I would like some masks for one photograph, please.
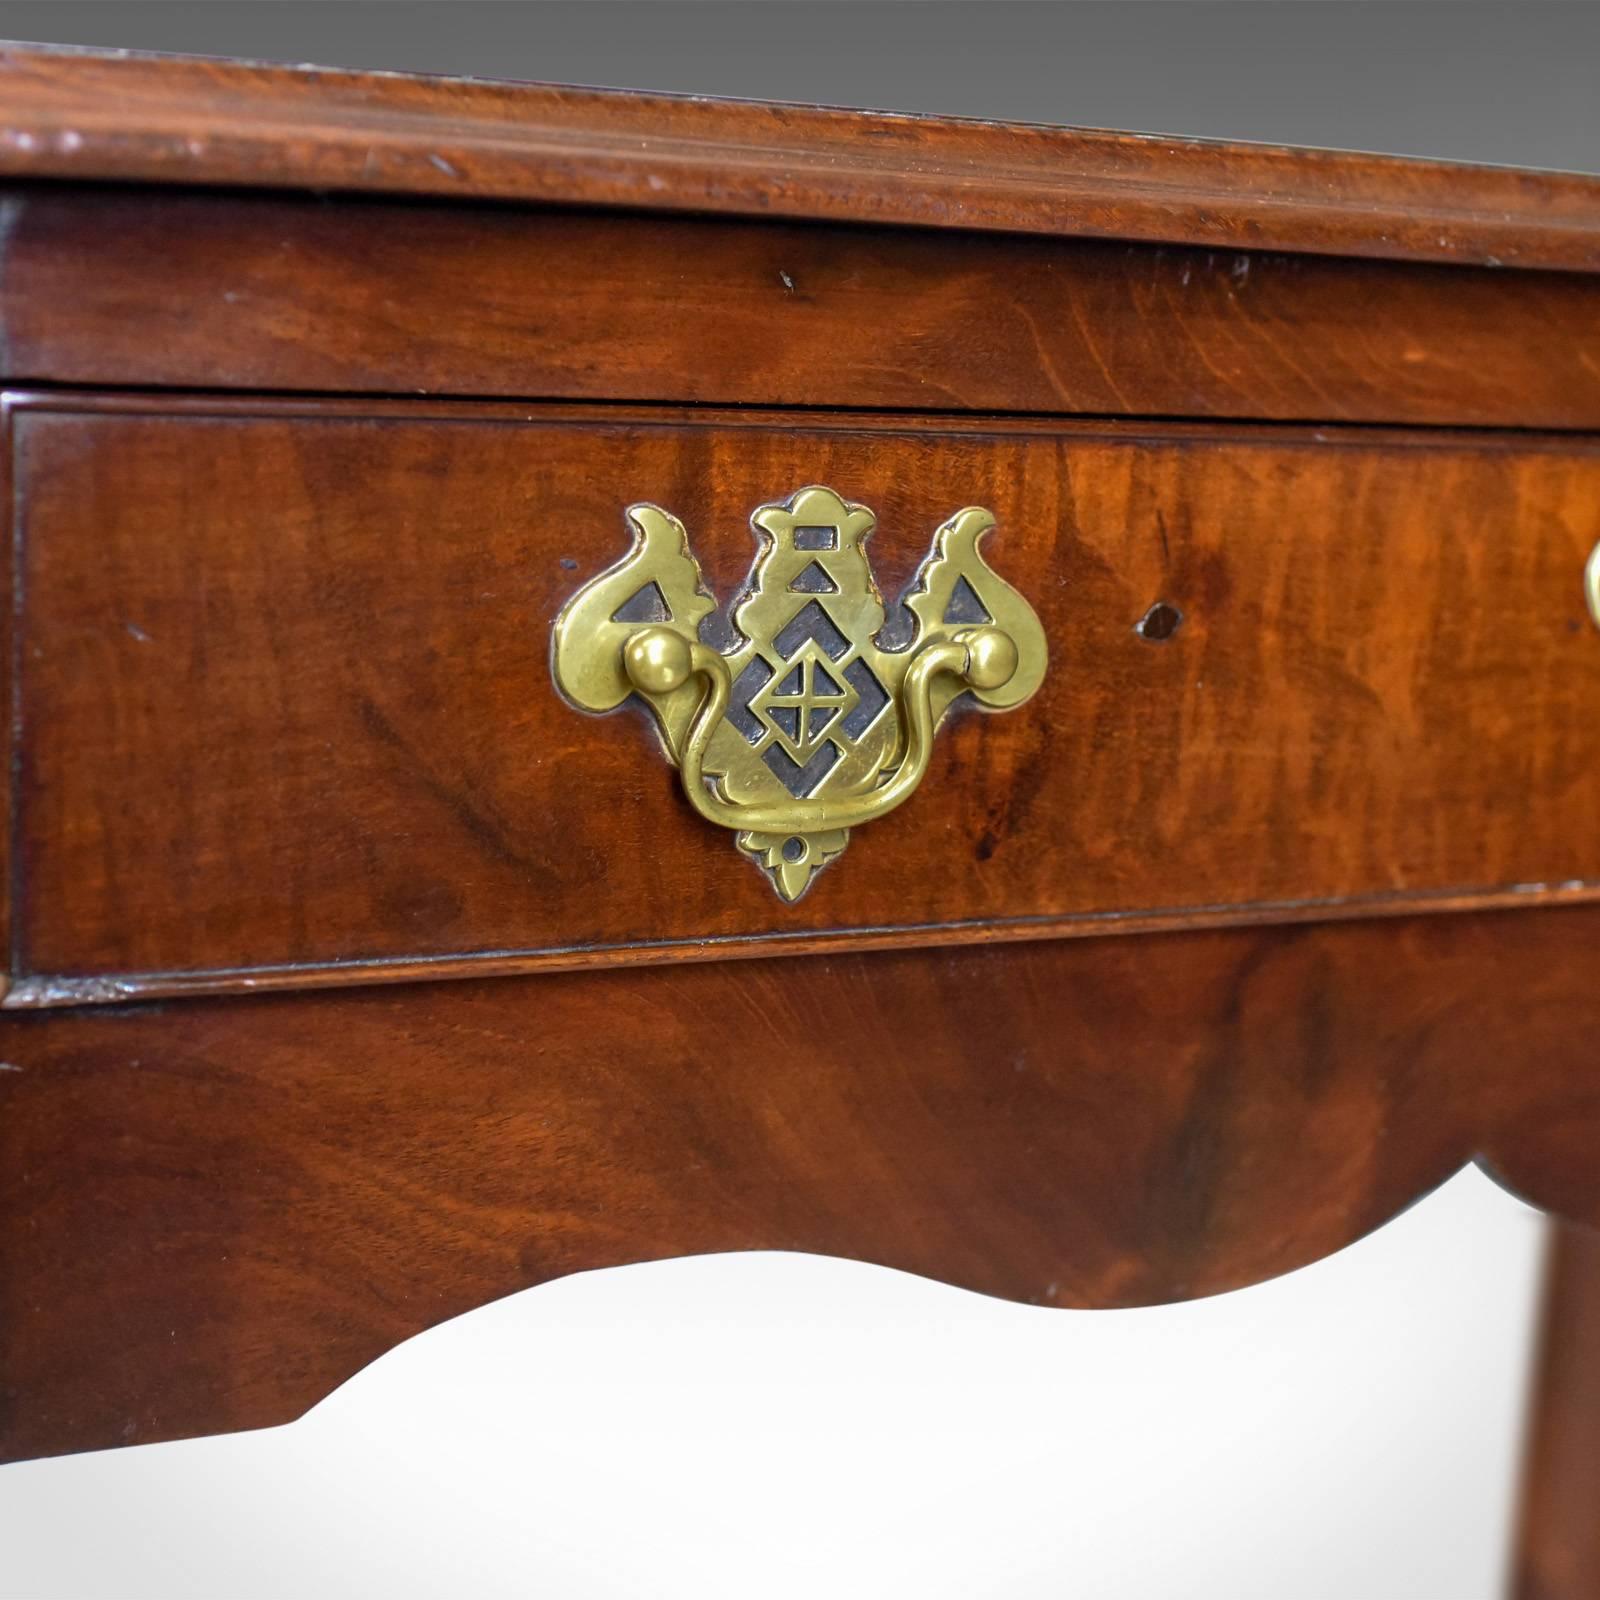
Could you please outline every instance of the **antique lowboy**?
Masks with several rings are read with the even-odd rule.
[[[0,1443],[9,1459],[287,1421],[400,1339],[490,1299],[573,1270],[688,1252],[769,1247],[842,1253],[1022,1300],[1093,1308],[1215,1294],[1341,1248],[1472,1160],[1562,1219],[1517,1578],[1525,1596],[1600,1595],[1600,1068],[1600,180],[1347,155],[782,107],[14,48],[0,52],[0,312],[9,485],[7,969],[0,1047]]]

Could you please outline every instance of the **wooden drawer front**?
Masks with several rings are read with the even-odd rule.
[[[283,196],[34,187],[5,191],[5,356],[12,381],[76,385],[514,397],[572,400],[1171,416],[1589,429],[1600,426],[1600,279],[1574,273],[1509,271],[926,230],[395,203],[336,205]],[[114,272],[102,245],[116,239]]]
[[[318,982],[375,975],[757,949],[776,941],[939,939],[1144,925],[1202,914],[1282,917],[1600,890],[1600,637],[1583,614],[1581,569],[1600,531],[1600,458],[1586,441],[1286,430],[582,411],[472,406],[49,399],[12,406],[18,601],[11,1004],[237,981]],[[590,719],[565,704],[550,679],[550,624],[573,589],[626,551],[625,505],[651,499],[680,515],[718,600],[734,598],[754,555],[750,511],[817,481],[878,512],[868,552],[885,594],[901,591],[943,518],[974,502],[998,514],[986,558],[1035,605],[1050,641],[1051,668],[1036,699],[1001,718],[952,713],[921,789],[897,814],[860,831],[844,856],[793,906],[688,807],[644,715]],[[1135,626],[1159,602],[1183,615],[1165,640]]]

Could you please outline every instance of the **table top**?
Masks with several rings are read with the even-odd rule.
[[[6,126],[0,130],[0,176],[334,190],[1028,233],[1228,248],[1585,271],[1600,270],[1600,178],[1374,155],[792,105],[9,44],[0,48]]]

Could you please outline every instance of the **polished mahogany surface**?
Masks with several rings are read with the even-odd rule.
[[[1513,1593],[1515,1600],[1567,1600],[1600,1592],[1600,1385],[1600,1229],[1567,1224],[1552,1232],[1541,1344],[1524,1475]]]
[[[1590,837],[1600,802],[1600,656],[1575,578],[1598,530],[1600,456],[1580,440],[1364,432],[980,422],[974,419],[551,412],[479,407],[119,403],[50,399],[13,414],[19,587],[13,1004],[178,988],[412,975],[408,962],[584,965],[828,944],[946,942],[1224,919],[1279,919],[1600,894]],[[786,905],[682,803],[643,718],[602,727],[561,700],[547,666],[550,624],[574,587],[628,548],[620,505],[647,495],[685,519],[713,593],[731,602],[755,553],[747,516],[763,499],[817,479],[871,501],[881,520],[868,551],[889,594],[903,589],[934,528],[965,502],[995,510],[988,560],[1038,606],[1053,656],[1041,695],[1016,716],[961,716],[939,745],[927,784],[890,825],[867,830],[797,905]],[[1165,635],[1140,626],[1156,606],[1171,614]]]
[[[1536,1405],[1517,1576],[1526,1600],[1595,1596],[1595,1225],[1599,1225],[1600,631],[1584,611],[1584,564],[1600,537],[1600,180],[1351,156],[817,110],[13,48],[0,49],[0,381],[5,387],[8,977],[0,1026],[0,1454],[9,1459],[286,1421],[399,1339],[496,1296],[575,1270],[700,1250],[828,1250],[1043,1304],[1122,1306],[1226,1291],[1338,1250],[1472,1160],[1567,1222]],[[1052,666],[1037,699],[1007,716],[952,715],[922,791],[787,906],[688,806],[643,717],[584,718],[552,686],[549,627],[567,596],[625,550],[624,508],[649,499],[679,514],[724,605],[749,572],[753,509],[821,480],[877,511],[870,560],[891,601],[952,511],[979,502],[998,514],[984,554],[1044,620]]]
[[[1531,1201],[1600,1224],[1600,1103],[1592,1084],[1593,975],[1569,953],[1595,944],[1600,907],[1353,923],[572,973],[307,995],[206,999],[18,1015],[6,1023],[9,1072],[0,1073],[1,1422],[7,1455],[23,1456],[287,1421],[396,1341],[491,1298],[576,1270],[691,1252],[768,1247],[853,1256],[1042,1305],[1124,1306],[1217,1293],[1303,1265],[1372,1229],[1475,1157]]]
[[[623,213],[547,206],[486,208],[364,198],[342,202],[272,194],[39,184],[14,187],[4,211],[7,378],[29,383],[746,405],[1575,429],[1600,427],[1600,278],[1588,274],[1357,260],[1249,249],[1155,248],[1079,238]],[[106,238],[116,239],[116,271],[105,270]]]
[[[1589,177],[1262,145],[625,92],[33,47],[0,47],[0,78],[9,114],[0,138],[0,175],[323,190],[873,222],[957,230],[1011,231],[1329,254],[1589,270],[1600,267],[1600,195]]]

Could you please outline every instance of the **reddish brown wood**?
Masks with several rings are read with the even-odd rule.
[[[399,1339],[497,1296],[583,1268],[710,1249],[828,1250],[1043,1304],[1128,1305],[1222,1291],[1335,1251],[1473,1158],[1561,1217],[1600,1226],[1597,943],[1600,887],[1600,639],[1581,611],[1580,568],[1600,533],[1600,181],[1320,153],[554,89],[0,49],[0,376],[35,384],[503,396],[519,403],[38,395],[7,415],[9,769],[12,992],[0,1028],[0,1453],[13,1458],[287,1420]],[[748,567],[750,508],[820,478],[877,507],[876,570],[897,588],[948,511],[976,499],[1001,514],[989,556],[1036,601],[1055,657],[1044,693],[1024,712],[947,727],[924,790],[790,908],[684,805],[640,721],[585,722],[555,698],[544,659],[550,619],[574,585],[623,549],[622,506],[650,496],[681,512],[724,599]],[[1524,1600],[1593,1593],[1600,1268],[1572,1235],[1556,1282],[1522,1545]],[[513,979],[69,1008],[150,991],[472,975],[537,964],[593,968]],[[1506,432],[1386,432],[1337,422],[1491,426]]]
[[[1600,1592],[1600,1232],[1565,1224],[1553,1232],[1548,1264],[1540,1359],[1536,1377],[1513,1588],[1514,1600],[1590,1600]]]
[[[16,1016],[0,1025],[0,1448],[12,1458],[286,1421],[399,1339],[487,1300],[574,1270],[689,1252],[776,1247],[859,1257],[1021,1300],[1077,1306],[1129,1305],[1215,1293],[1315,1260],[1377,1225],[1478,1152],[1533,1200],[1600,1222],[1600,1107],[1590,1072],[1600,1001],[1593,963],[1600,908],[1296,929],[1269,929],[605,973]],[[1562,1136],[1534,1151],[1516,1131],[1532,1122]]]
[[[16,418],[22,585],[16,975],[12,1004],[108,993],[53,981],[204,972],[229,985],[257,966],[370,980],[361,964],[482,955],[496,965],[712,954],[828,939],[1094,932],[1108,919],[1176,923],[1195,913],[1272,917],[1600,891],[1600,644],[1582,611],[1581,568],[1600,527],[1600,456],[1583,442],[942,421],[572,416],[488,408],[435,415],[323,405],[95,406],[69,399]],[[754,555],[746,518],[755,505],[819,480],[880,511],[870,554],[890,593],[905,585],[939,521],[974,501],[999,513],[989,558],[1037,604],[1054,657],[1038,700],[1006,718],[960,717],[943,733],[922,791],[888,822],[860,829],[845,857],[794,907],[688,807],[642,718],[579,716],[555,694],[547,664],[550,622],[577,584],[626,549],[622,506],[653,498],[682,514],[714,591],[730,600]],[[1171,639],[1141,638],[1134,625],[1158,601],[1184,614]]]
[[[1521,172],[1341,153],[888,114],[523,85],[10,46],[0,51],[0,89],[8,110],[0,138],[0,173],[30,176],[306,188],[616,206],[1134,239],[1224,247],[1584,269],[1600,266],[1600,180],[1567,174]]]
[[[0,269],[4,376],[12,381],[746,404],[1222,417],[1563,428],[1600,428],[1600,279],[1570,273],[1525,273],[915,230],[376,202],[336,206],[294,198],[37,186],[12,190]],[[106,271],[106,239],[115,240],[115,272]]]

